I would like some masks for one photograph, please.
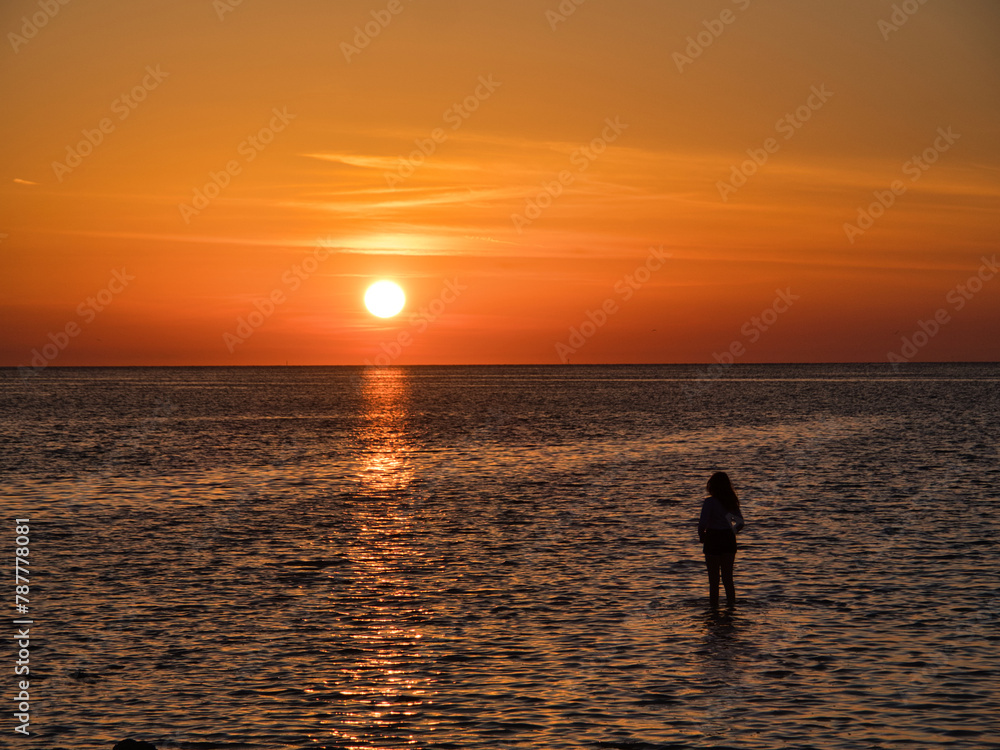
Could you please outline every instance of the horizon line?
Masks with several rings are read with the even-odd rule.
[[[896,363],[881,361],[797,361],[775,362],[739,362],[727,364],[716,362],[685,362],[665,363],[661,362],[631,363],[453,363],[449,364],[429,363],[389,364],[385,365],[363,364],[218,364],[209,365],[187,364],[100,365],[49,365],[39,371],[81,369],[121,369],[266,368],[341,368],[382,369],[416,367],[539,367],[562,368],[593,367],[708,367],[727,369],[743,367],[776,366],[872,365],[894,367],[926,365],[999,365],[999,360],[956,360],[920,361]],[[36,369],[19,365],[0,365],[0,370]]]

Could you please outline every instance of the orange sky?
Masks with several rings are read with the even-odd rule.
[[[732,346],[736,361],[886,361],[890,352],[914,360],[1000,360],[1000,274],[987,263],[998,250],[1000,178],[1000,5],[990,0],[939,0],[894,2],[575,0],[426,0],[73,2],[13,0],[0,9],[3,160],[0,169],[0,366],[125,365],[713,362]],[[381,277],[398,281],[409,295],[405,312],[386,322],[363,309],[363,290]],[[858,211],[874,203],[872,223],[862,233]]]

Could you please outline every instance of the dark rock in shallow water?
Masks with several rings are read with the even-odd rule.
[[[131,738],[129,738],[117,743],[112,750],[158,750],[155,746],[150,743],[143,741],[137,741]]]

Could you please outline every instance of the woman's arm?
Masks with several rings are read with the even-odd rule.
[[[708,504],[707,501],[703,503],[698,526],[698,531],[699,541],[704,544],[705,541],[705,536],[708,525],[709,515]]]

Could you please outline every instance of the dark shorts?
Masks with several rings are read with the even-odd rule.
[[[705,533],[705,538],[703,549],[705,555],[714,555],[721,556],[734,555],[737,550],[736,535],[730,530],[707,529]]]

